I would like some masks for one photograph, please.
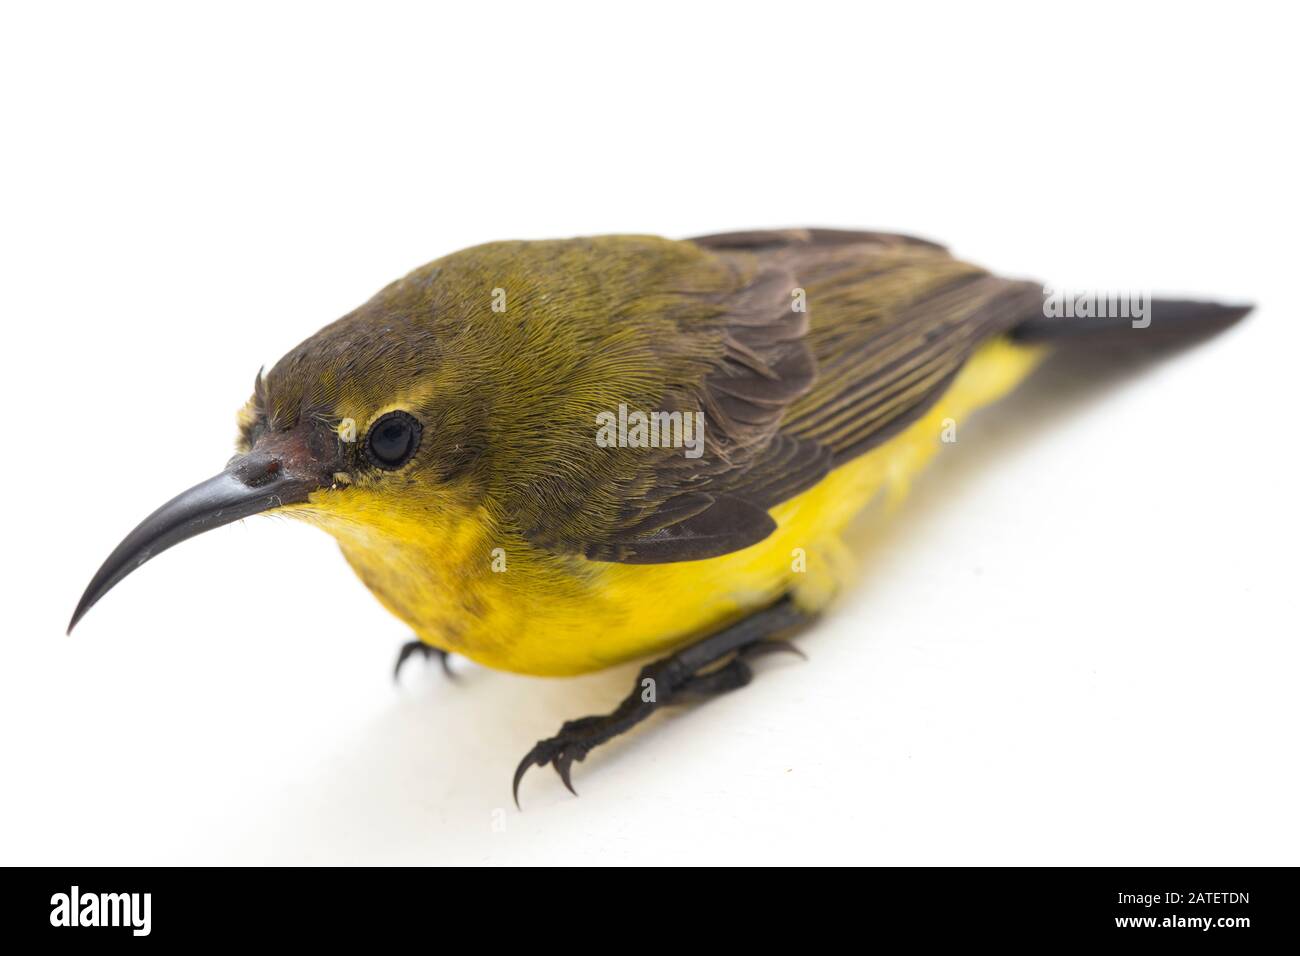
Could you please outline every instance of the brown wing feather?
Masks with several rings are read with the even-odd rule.
[[[692,240],[727,262],[741,280],[714,321],[721,332],[715,367],[698,383],[666,398],[669,407],[703,408],[707,424],[704,458],[691,460],[675,454],[655,457],[646,489],[627,504],[623,521],[605,540],[585,542],[582,551],[593,560],[652,563],[708,558],[752,545],[776,528],[766,510],[818,483],[831,468],[880,444],[921,415],[937,400],[978,344],[1041,312],[1041,291],[1038,285],[1001,279],[951,257],[941,246],[907,236],[808,229],[725,234]],[[795,309],[797,289],[804,289],[807,312]]]
[[[816,443],[779,435],[779,425],[791,404],[813,387],[817,369],[807,344],[808,314],[791,308],[795,275],[780,263],[733,262],[739,285],[707,323],[716,333],[718,359],[702,380],[665,396],[665,407],[703,410],[706,423],[705,454],[695,460],[674,452],[653,456],[649,488],[627,501],[623,521],[605,540],[585,542],[583,553],[592,560],[649,563],[702,559],[733,551],[761,541],[776,527],[765,509],[815,484],[830,468],[830,455]],[[709,334],[702,323],[696,334]]]

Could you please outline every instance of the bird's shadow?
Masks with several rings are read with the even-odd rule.
[[[553,734],[565,719],[609,711],[632,687],[639,665],[625,665],[594,675],[569,679],[533,679],[495,673],[458,661],[459,680],[447,681],[435,663],[409,667],[390,707],[300,780],[289,784],[227,851],[240,861],[365,862],[403,860],[416,834],[427,855],[432,845],[457,840],[456,856],[491,859],[493,841],[514,809],[509,784],[517,762],[537,739]],[[907,502],[883,519],[870,519],[868,540],[857,550],[866,570],[854,600],[870,600],[870,566],[921,522],[942,521],[944,510],[962,506],[962,490],[970,477],[1027,447],[1039,431],[1052,428],[1172,352],[1158,356],[1072,349],[1050,356],[1015,393],[962,426],[961,441],[946,449],[938,466],[919,479]],[[659,715],[574,768],[577,788],[598,788],[624,760],[652,745],[641,737],[648,727],[665,722]],[[571,799],[552,772],[533,769],[520,790],[527,817],[544,819],[548,811]]]

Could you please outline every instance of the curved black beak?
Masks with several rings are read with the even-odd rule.
[[[300,457],[255,449],[248,454],[235,457],[224,471],[178,495],[154,512],[129,533],[104,562],[89,584],[75,610],[68,627],[69,633],[88,610],[119,582],[150,559],[178,543],[204,532],[252,515],[289,504],[305,502],[312,491],[329,486],[329,476],[320,474],[320,468],[292,469],[285,462]]]

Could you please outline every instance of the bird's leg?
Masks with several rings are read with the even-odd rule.
[[[418,639],[407,642],[401,646],[393,671],[394,682],[399,679],[401,670],[407,659],[418,653],[426,659],[436,655],[447,678],[455,680],[457,676],[450,666],[449,659],[451,655],[441,649],[425,643]]]
[[[797,609],[787,596],[776,603],[741,620],[720,631],[642,669],[630,694],[610,714],[574,719],[563,724],[557,736],[538,742],[519,764],[513,782],[515,801],[518,806],[518,786],[530,766],[552,765],[567,788],[576,795],[569,776],[573,762],[582,761],[592,749],[632,728],[660,707],[691,697],[709,696],[743,687],[753,678],[748,661],[769,652],[786,651],[804,655],[785,640],[770,641],[765,638],[807,622],[810,615]],[[710,667],[725,659],[721,666]]]

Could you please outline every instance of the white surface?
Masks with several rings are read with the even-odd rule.
[[[1029,4],[990,16],[968,5],[913,12],[800,3],[765,10],[755,5],[489,9],[227,5],[203,14],[166,5],[51,5],[0,14],[3,121],[0,301],[4,304],[4,633],[0,643],[0,862],[739,862],[1293,864],[1297,863],[1296,326],[1293,28],[1251,9],[1094,7],[1074,15]],[[548,771],[529,774],[521,815],[510,805],[509,778],[521,753],[567,718],[606,709],[625,692],[635,668],[570,681],[526,679],[467,667],[463,687],[416,663],[396,690],[387,672],[406,631],[370,598],[324,535],[291,522],[257,519],[192,540],[127,580],[66,639],[62,629],[85,582],[118,539],[159,502],[222,466],[256,369],[424,260],[485,239],[634,231],[681,235],[735,228],[804,224],[891,228],[928,235],[997,270],[1081,288],[1150,288],[1260,301],[1249,323],[1196,351],[1129,377],[1059,367],[969,425],[896,516],[872,523],[860,587],[803,644],[811,660],[771,659],[748,690],[654,723],[575,768],[576,801]]]

